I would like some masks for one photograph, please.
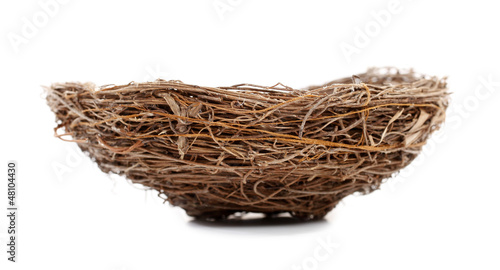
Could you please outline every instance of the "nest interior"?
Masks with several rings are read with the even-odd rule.
[[[448,98],[446,79],[422,75],[411,71],[403,71],[392,68],[373,68],[364,73],[304,89],[294,89],[280,84],[270,87],[247,84],[241,84],[228,87],[203,87],[175,81],[158,80],[153,82],[98,87],[90,83],[58,83],[46,88],[48,104],[56,116],[58,123],[54,135],[66,141],[73,141],[96,162],[102,171],[124,175],[133,182],[157,190],[160,196],[174,206],[181,206],[191,217],[224,218],[236,212],[258,212],[271,215],[284,212],[303,219],[323,218],[342,198],[354,193],[368,193],[378,188],[384,180],[406,166],[415,158],[430,135],[444,122]]]

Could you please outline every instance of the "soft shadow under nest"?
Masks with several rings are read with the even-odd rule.
[[[301,90],[289,88],[280,84],[271,87],[243,84],[227,87],[203,87],[175,81],[158,80],[153,82],[97,87],[89,83],[57,83],[47,88],[47,100],[58,121],[56,137],[74,142],[96,162],[102,171],[124,175],[133,182],[154,189],[171,204],[185,209],[188,215],[197,217],[224,218],[236,212],[259,212],[271,215],[285,212],[302,219],[320,219],[343,198],[355,192],[368,193],[378,188],[382,181],[409,164],[417,156],[428,137],[444,121],[448,98],[445,79],[421,75],[411,71],[383,68],[369,70],[365,73]],[[57,133],[59,128],[64,128],[65,134]]]

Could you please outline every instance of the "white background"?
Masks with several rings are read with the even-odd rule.
[[[1,165],[0,205],[6,205],[6,161],[13,159],[19,162],[19,221],[18,264],[6,261],[6,215],[0,215],[0,269],[98,269],[121,270],[144,269],[500,269],[499,153],[500,77],[499,6],[493,1],[396,1],[393,7],[390,1],[237,1],[233,0],[177,1],[70,1],[43,8],[49,0],[34,1],[3,1],[0,5]],[[105,175],[86,157],[81,157],[76,145],[53,138],[54,116],[46,105],[41,86],[64,81],[91,81],[97,84],[119,84],[163,78],[210,86],[223,86],[241,83],[272,85],[278,82],[299,88],[362,72],[372,66],[412,67],[423,73],[449,77],[449,88],[453,93],[446,126],[431,140],[418,160],[385,184],[383,188],[367,196],[350,196],[322,221],[303,224],[287,221],[262,223],[258,221],[208,224],[193,221],[180,209],[162,204],[162,200],[119,177]],[[345,46],[356,49],[350,54],[343,52]],[[62,166],[67,169],[62,175],[54,169]],[[321,243],[332,245],[327,251]]]

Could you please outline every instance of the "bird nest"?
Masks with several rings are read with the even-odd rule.
[[[446,79],[427,76],[410,71],[403,71],[392,68],[373,68],[365,73],[304,89],[295,89],[279,84],[269,87],[247,84],[241,84],[228,87],[203,87],[172,80],[97,87],[89,83],[57,83],[47,88],[47,100],[58,121],[54,135],[66,141],[73,141],[96,162],[103,172],[124,175],[133,182],[158,191],[160,196],[172,205],[182,207],[191,217],[224,218],[238,212],[257,212],[271,215],[285,212],[302,219],[321,219],[343,198],[354,193],[366,194],[379,188],[381,182],[409,164],[418,154],[431,133],[443,123],[448,102]]]

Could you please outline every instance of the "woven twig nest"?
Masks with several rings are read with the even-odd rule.
[[[421,75],[410,71],[383,68],[369,70],[365,73],[301,90],[289,88],[280,84],[271,87],[243,84],[227,87],[203,87],[175,81],[158,80],[153,82],[97,87],[92,84],[58,83],[47,88],[47,101],[57,118],[56,136],[64,140],[75,141],[98,165],[102,171],[124,175],[133,182],[154,189],[171,204],[184,208],[189,216],[223,218],[237,212],[257,212],[271,214],[287,212],[296,217],[307,219],[321,218],[343,198],[354,193],[368,193],[378,188],[382,181],[406,166],[416,157],[430,134],[437,129],[444,120],[448,97],[445,79]],[[64,127],[65,133],[57,132]]]

